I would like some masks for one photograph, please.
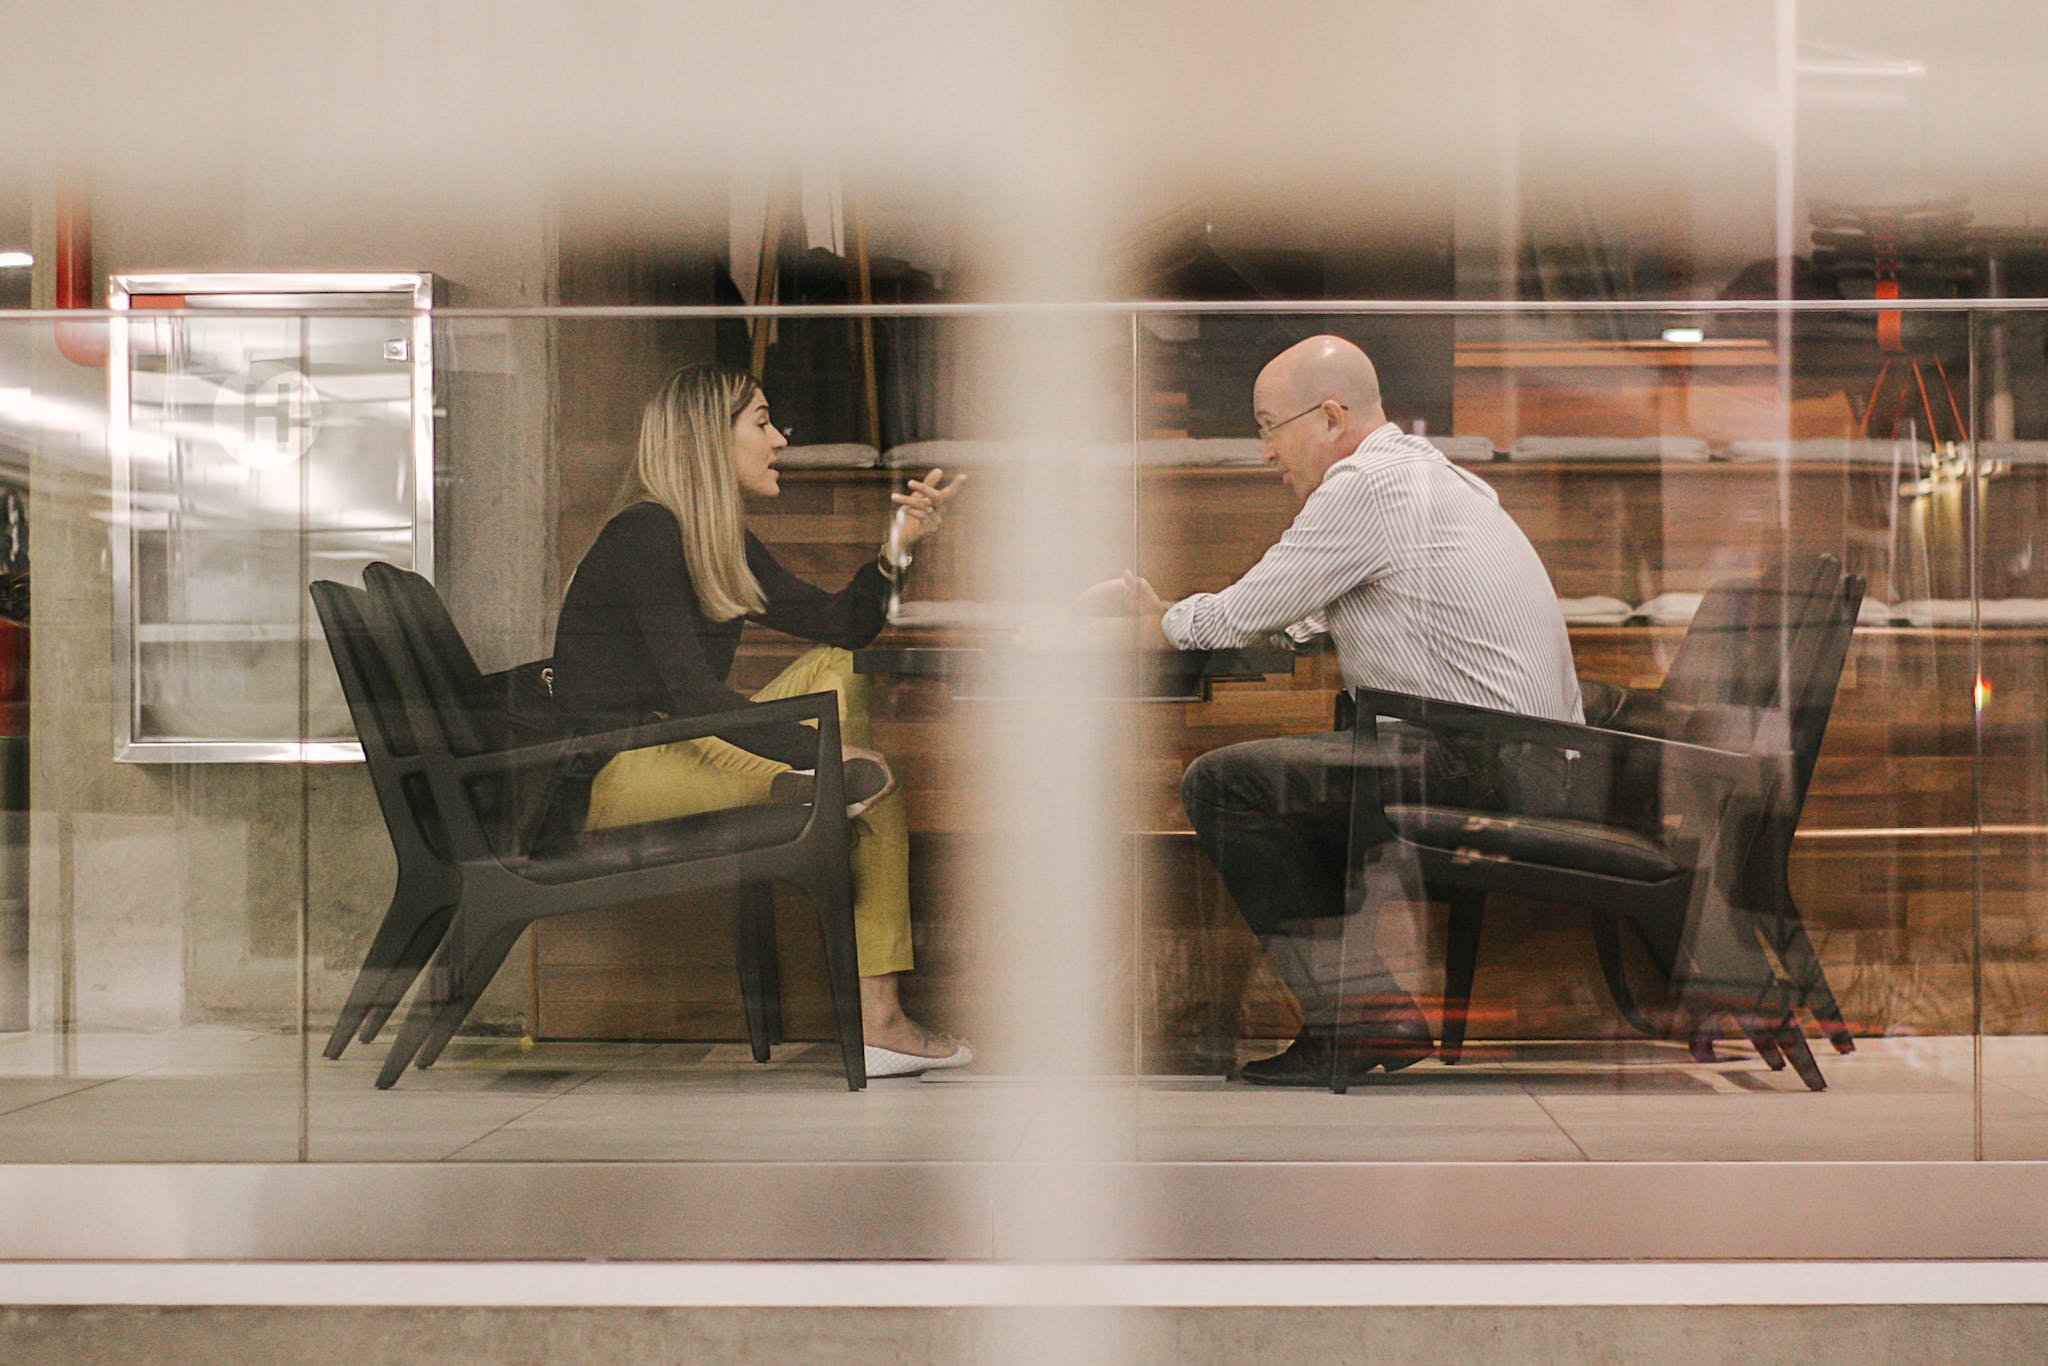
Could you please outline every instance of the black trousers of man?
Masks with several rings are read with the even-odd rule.
[[[1488,806],[1498,799],[1525,813],[1565,810],[1570,796],[1572,766],[1559,754],[1516,746],[1511,754],[1412,742],[1384,755],[1368,734],[1347,730],[1244,742],[1210,751],[1189,764],[1181,795],[1200,842],[1311,1027],[1369,1028],[1374,1021],[1413,1014],[1415,1004],[1388,969],[1375,947],[1379,904],[1393,894],[1419,895],[1400,859],[1380,857],[1393,835],[1380,811],[1380,783],[1399,768],[1398,789],[1447,804]]]

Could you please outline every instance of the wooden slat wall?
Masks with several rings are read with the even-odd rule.
[[[1859,630],[1802,825],[1793,886],[1851,1019],[1867,1030],[1962,1031],[1971,1023],[1973,941],[1982,933],[1985,1026],[1998,1033],[2048,1027],[2048,835],[2048,754],[2038,719],[2048,707],[2048,631]],[[1970,578],[1959,510],[1895,499],[1888,472],[1816,466],[1495,465],[1480,467],[1537,546],[1561,595],[1610,594],[1636,603],[1658,591],[1697,590],[1796,548],[1832,549],[1870,579],[1872,597],[1963,596]],[[1244,738],[1327,728],[1337,679],[1328,657],[1302,661],[1292,676],[1219,686],[1209,703],[1135,706],[1128,759],[1131,829],[1142,833],[1132,904],[1132,1017],[1158,1066],[1211,1066],[1237,1037],[1288,1034],[1294,1013],[1189,837],[1176,792],[1179,772],[1196,753]],[[724,910],[714,903],[554,921],[536,930],[537,1032],[546,1037],[739,1038],[741,1031]],[[973,806],[975,709],[928,680],[875,679],[876,741],[895,761],[911,806],[920,964],[912,999],[940,1023],[970,1028],[984,975],[969,867],[977,835]],[[1140,479],[1137,564],[1169,597],[1230,582],[1279,534],[1293,506],[1265,470],[1147,471]],[[1481,963],[1475,1037],[1599,1037],[1620,1029],[1599,985],[1582,913],[1510,902],[1491,913]],[[788,474],[783,499],[754,523],[793,569],[829,584],[872,554],[885,520],[890,477],[876,471]],[[1978,574],[1988,596],[2048,596],[2048,556],[2032,553],[2034,529],[2048,524],[2048,476],[2022,469],[1986,485]],[[1643,687],[1661,679],[1680,629],[1625,626],[1574,630],[1580,672]],[[796,1038],[828,1034],[806,910],[782,908],[791,1029]],[[1425,995],[1434,990],[1443,949],[1440,907],[1384,914],[1383,942]],[[957,548],[974,539],[974,505],[965,498],[947,536],[920,554],[918,589],[936,597],[977,591]],[[762,683],[800,647],[765,637],[748,640],[735,682]],[[1992,685],[1981,716],[1972,703],[1979,674]],[[1966,833],[1979,814],[1995,831],[1979,844]]]

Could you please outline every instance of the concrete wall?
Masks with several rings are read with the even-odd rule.
[[[156,1027],[210,1019],[286,1028],[296,1023],[300,905],[308,912],[311,1018],[318,1029],[338,1005],[391,891],[391,853],[361,766],[115,764],[111,756],[113,648],[106,449],[98,438],[53,432],[32,456],[34,563],[32,955],[39,1023],[66,1015],[82,1029]],[[127,169],[94,184],[94,266],[99,275],[138,270],[423,269],[436,273],[442,302],[466,306],[535,306],[552,299],[552,208],[537,185],[504,180],[380,187],[360,176],[329,178],[311,162],[196,185]],[[441,388],[436,503],[436,577],[486,670],[542,654],[552,613],[549,340],[544,327],[477,323]],[[37,392],[103,404],[104,371],[80,369],[42,342],[34,360]],[[521,1024],[528,994],[524,960],[515,956],[477,1014],[479,1024],[509,1030]]]

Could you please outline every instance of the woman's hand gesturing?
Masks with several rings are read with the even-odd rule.
[[[892,501],[906,515],[900,518],[900,548],[907,549],[938,528],[942,521],[946,505],[968,478],[965,474],[956,474],[950,482],[942,482],[943,469],[934,468],[921,479],[914,478],[908,481],[907,492],[892,493]]]

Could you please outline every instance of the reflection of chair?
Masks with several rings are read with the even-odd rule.
[[[473,664],[432,588],[417,576],[380,563],[365,570],[372,601],[349,631],[350,589],[316,584],[315,595],[346,678],[383,677],[399,698],[400,745],[364,744],[374,774],[381,763],[403,802],[385,809],[396,847],[414,846],[439,863],[449,900],[430,969],[379,1076],[379,1087],[391,1086],[409,1062],[430,1066],[475,1003],[525,927],[537,919],[721,887],[741,889],[735,913],[743,994],[754,1055],[761,1060],[780,1033],[768,880],[790,881],[808,890],[819,915],[848,1086],[865,1085],[836,700],[827,692],[568,741],[522,742],[507,708],[491,691],[464,688]],[[560,774],[583,757],[794,720],[816,721],[821,755],[813,805],[744,807],[577,836],[532,816],[555,807]],[[416,915],[411,933],[391,932],[417,946],[434,928]]]
[[[1825,1085],[1791,1012],[1810,1005],[1842,1048],[1847,1033],[1784,883],[1784,865],[1861,598],[1862,581],[1844,577],[1832,556],[1796,560],[1758,581],[1720,587],[1707,597],[1662,693],[1639,703],[1640,728],[1569,724],[1360,689],[1360,714],[1406,721],[1447,741],[1576,753],[1573,807],[1567,814],[1439,804],[1396,764],[1383,764],[1381,804],[1397,840],[1416,855],[1426,884],[1451,902],[1443,1057],[1455,1062],[1462,1044],[1485,895],[1501,892],[1586,906],[1605,924],[1601,955],[1619,1004],[1644,1028],[1622,978],[1613,917],[1629,916],[1665,949],[1674,985],[1698,1021],[1731,1015],[1774,1069],[1788,1059],[1811,1088]],[[1791,979],[1780,976],[1763,952],[1767,940]]]
[[[1792,840],[1822,744],[1863,596],[1864,582],[1826,554],[1791,559],[1758,580],[1719,586],[1704,597],[1658,693],[1635,693],[1605,685],[1585,698],[1588,723],[1663,736],[1695,708],[1721,706],[1779,710],[1787,721],[1790,767],[1744,875],[1740,901],[1752,914],[1794,984],[1798,1003],[1809,1008],[1838,1052],[1853,1052],[1854,1042],[1790,892],[1788,873]],[[1617,920],[1597,916],[1593,928],[1604,974],[1624,1015],[1641,1030],[1653,1032],[1634,1003],[1623,972]],[[1667,977],[1678,958],[1678,925],[1637,918],[1634,925]],[[1702,1034],[1697,1051],[1711,1051]]]

